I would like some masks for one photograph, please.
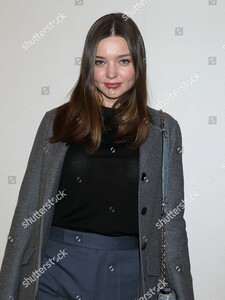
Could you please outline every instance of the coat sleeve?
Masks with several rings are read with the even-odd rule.
[[[169,146],[168,169],[168,183],[167,196],[168,208],[165,229],[166,227],[166,260],[167,280],[171,286],[176,292],[178,300],[194,300],[193,286],[189,256],[187,232],[186,231],[186,224],[184,218],[184,178],[183,173],[182,150],[182,137],[180,127],[177,121],[175,120],[173,127],[169,136]]]
[[[21,265],[21,261],[28,241],[32,232],[32,226],[30,226],[25,229],[22,225],[25,217],[32,214],[35,210],[37,206],[39,190],[39,185],[41,178],[41,169],[44,151],[45,151],[45,145],[47,142],[47,132],[49,132],[48,115],[48,111],[43,118],[40,124],[35,137],[22,183],[20,189],[17,203],[10,229],[9,235],[1,268],[0,277],[0,299],[11,299],[12,295],[17,295],[17,291],[20,279]]]

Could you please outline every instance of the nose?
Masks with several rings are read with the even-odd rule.
[[[115,63],[110,63],[109,65],[108,63],[106,74],[107,78],[108,78],[112,79],[117,77],[118,76],[117,67]]]

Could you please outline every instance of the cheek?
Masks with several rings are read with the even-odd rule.
[[[129,68],[131,69],[127,69],[126,72],[124,72],[123,76],[124,80],[129,81],[133,81],[131,82],[135,81],[135,73],[133,68]]]
[[[101,81],[101,79],[102,79],[104,75],[104,71],[100,69],[96,68],[94,70],[94,80],[97,81]]]

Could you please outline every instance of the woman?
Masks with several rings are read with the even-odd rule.
[[[161,254],[161,232],[158,227],[161,211],[161,180],[162,146],[159,111],[147,106],[146,73],[146,62],[144,42],[136,25],[130,18],[124,19],[124,15],[118,13],[106,15],[95,22],[89,30],[84,47],[80,75],[69,102],[46,113],[40,125],[36,136],[20,191],[18,202],[10,231],[0,277],[0,299],[36,300],[70,299],[123,300],[156,298],[159,285]],[[183,210],[166,224],[166,269],[168,282],[175,291],[179,300],[194,300],[186,231]],[[182,158],[180,150],[182,144],[180,128],[178,122],[165,112],[165,123],[167,128],[169,144],[168,191],[167,201],[169,211],[174,209],[184,200]]]

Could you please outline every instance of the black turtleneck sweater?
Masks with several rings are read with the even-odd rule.
[[[73,230],[93,232],[100,234],[113,236],[126,235],[134,235],[138,236],[138,189],[139,167],[139,149],[135,150],[129,149],[126,143],[112,143],[111,140],[116,131],[116,126],[112,127],[110,122],[114,112],[114,109],[102,106],[102,111],[104,119],[104,123],[107,129],[102,136],[102,141],[99,149],[91,154],[85,152],[81,143],[74,143],[69,145],[64,161],[59,184],[58,191],[64,190],[67,195],[61,200],[55,204],[52,225]]]

